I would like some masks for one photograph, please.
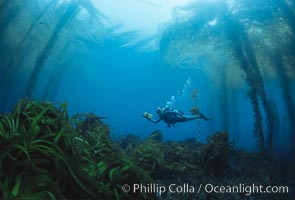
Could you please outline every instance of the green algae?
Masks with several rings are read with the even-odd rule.
[[[0,143],[2,147],[0,153],[1,160],[0,177],[0,195],[5,199],[15,198],[20,199],[105,199],[139,198],[143,199],[147,198],[145,194],[140,194],[124,193],[121,189],[121,184],[129,184],[140,182],[151,181],[151,178],[134,164],[114,142],[112,142],[108,136],[109,132],[109,127],[102,123],[99,118],[88,114],[84,120],[75,118],[69,119],[66,108],[66,104],[61,104],[56,108],[52,103],[46,102],[42,103],[34,101],[21,100],[15,108],[12,113],[0,116]]]
[[[80,114],[70,118],[67,112],[67,104],[55,105],[49,102],[39,102],[30,100],[21,100],[10,114],[0,115],[0,195],[2,199],[250,199],[244,194],[228,194],[207,193],[203,190],[199,193],[179,193],[175,194],[168,192],[162,194],[138,192],[123,192],[122,187],[125,183],[132,187],[135,184],[147,184],[156,183],[167,186],[172,183],[181,185],[185,183],[196,186],[201,184],[224,185],[252,184],[269,185],[289,185],[290,191],[295,189],[293,181],[295,176],[291,163],[279,168],[276,162],[266,155],[235,150],[228,140],[228,132],[218,132],[208,138],[208,142],[204,145],[193,138],[189,138],[183,141],[164,141],[161,132],[156,130],[150,136],[143,140],[131,134],[120,137],[115,143],[110,137],[110,127],[103,122],[102,118],[92,113]],[[292,193],[288,194],[252,194],[251,199],[292,199]]]

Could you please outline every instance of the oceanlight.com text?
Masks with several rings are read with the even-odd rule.
[[[250,185],[246,185],[242,184],[229,186],[221,186],[209,184],[206,184],[204,187],[205,192],[208,193],[238,193],[248,195],[246,196],[256,193],[274,193],[272,194],[279,193],[288,193],[288,186],[270,186],[256,185],[254,184]]]

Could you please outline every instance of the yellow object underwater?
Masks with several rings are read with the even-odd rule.
[[[152,119],[153,115],[147,112],[144,112],[143,116],[149,119]]]

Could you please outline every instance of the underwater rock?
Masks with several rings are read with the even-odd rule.
[[[106,125],[105,125],[101,119],[105,117],[100,117],[92,113],[85,113],[83,114],[78,114],[73,117],[73,119],[75,119],[76,128],[82,132],[83,134],[87,134],[87,132],[91,132],[92,131],[96,128],[99,127],[103,127],[104,131],[107,136],[109,136],[110,130],[110,128]]]
[[[160,131],[158,130],[154,130],[156,131],[153,131],[151,135],[146,139],[148,140],[152,140],[160,142],[162,141],[163,137]]]
[[[151,175],[155,175],[161,172],[163,168],[165,168],[164,154],[163,149],[163,144],[157,141],[151,140],[145,140],[137,145],[134,149],[133,153],[132,154],[132,159],[135,160],[136,164],[143,169],[149,171]]]
[[[181,180],[186,179],[186,177],[190,177],[193,173],[198,175],[200,171],[199,167],[200,149],[201,145],[196,141],[184,142],[160,142],[158,134],[161,132],[155,131],[146,139],[140,143],[135,147],[133,151],[132,158],[138,166],[149,172],[150,175],[157,180],[160,179],[168,179],[172,178],[177,177]]]
[[[232,148],[228,141],[228,133],[226,132],[217,132],[217,133],[213,135],[208,138],[208,142],[204,147],[203,146],[201,158],[202,156],[202,166],[205,170],[206,171],[215,176],[219,176],[224,174],[225,171],[229,168],[229,164],[228,162],[229,156],[232,150]]]
[[[126,135],[120,136],[116,141],[116,142],[120,147],[126,151],[129,151],[133,149],[140,141],[140,140],[139,136],[137,136],[132,134],[128,134]]]

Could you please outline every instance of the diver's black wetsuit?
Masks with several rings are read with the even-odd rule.
[[[153,122],[153,123],[157,123],[161,121],[162,119],[167,124],[169,128],[172,124],[174,128],[175,126],[175,124],[179,122],[184,122],[196,119],[203,119],[207,121],[210,120],[210,119],[205,116],[201,113],[200,114],[200,111],[198,115],[187,116],[182,112],[170,107],[167,107],[157,111],[159,118],[156,120],[150,118],[146,118],[149,120]]]

